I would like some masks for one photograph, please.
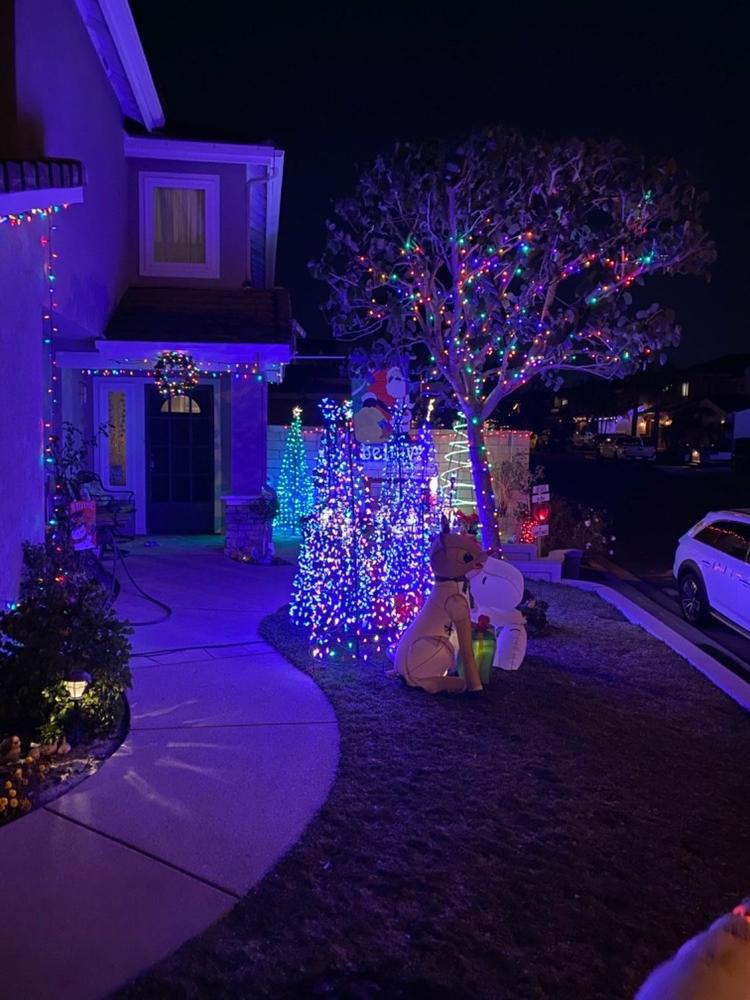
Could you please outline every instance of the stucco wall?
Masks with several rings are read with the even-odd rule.
[[[0,608],[6,600],[16,600],[23,540],[40,540],[43,535],[44,503],[44,477],[42,465],[42,424],[43,382],[42,367],[43,311],[45,303],[44,256],[39,238],[43,230],[40,224],[33,223],[16,228],[0,224],[0,429],[0,525]]]
[[[247,191],[244,165],[177,161],[158,159],[129,158],[127,162],[128,176],[128,199],[132,207],[128,219],[128,255],[129,283],[139,285],[206,287],[240,287],[247,277],[249,247]],[[139,272],[139,172],[156,173],[178,173],[215,175],[219,177],[219,229],[220,252],[219,278],[183,278],[142,276]]]
[[[15,4],[17,133],[12,154],[29,157],[61,157],[82,160],[85,171],[85,201],[57,215],[54,239],[58,338],[70,341],[100,335],[126,283],[126,178],[121,111],[73,0],[24,0]],[[48,377],[42,362],[42,313],[47,304],[44,269],[46,254],[39,241],[47,233],[46,223],[37,219],[16,229],[0,224],[0,477],[0,524],[0,600],[16,596],[23,541],[42,538],[44,515],[44,478],[42,466],[43,399]],[[90,405],[81,395],[79,378],[68,375],[59,393],[69,413],[58,407],[57,418],[78,416],[86,427],[90,424]],[[40,207],[32,195],[28,207]]]
[[[83,161],[86,179],[84,204],[63,214],[57,235],[55,248],[59,253],[57,291],[60,319],[60,337],[65,339],[99,335],[126,285],[126,169],[123,148],[122,113],[73,0],[24,0],[16,5],[16,82],[22,153],[29,156],[66,157]]]

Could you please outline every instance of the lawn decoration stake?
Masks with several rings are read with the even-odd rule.
[[[468,533],[451,534],[445,520],[442,530],[433,542],[430,551],[430,561],[435,579],[435,585],[417,617],[403,635],[396,650],[395,668],[409,686],[422,688],[430,693],[448,692],[479,691],[482,687],[472,647],[471,620],[468,593],[468,578],[481,571],[487,556],[474,536]],[[450,640],[455,631],[466,677],[448,676],[455,666],[456,652]]]

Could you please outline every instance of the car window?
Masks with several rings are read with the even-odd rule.
[[[708,545],[732,557],[747,562],[750,548],[750,526],[740,522],[722,521],[717,521],[705,527],[695,536],[696,540]]]

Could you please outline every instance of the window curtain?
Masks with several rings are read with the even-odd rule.
[[[168,263],[206,263],[205,215],[205,190],[199,189],[155,187],[154,192],[154,261]]]

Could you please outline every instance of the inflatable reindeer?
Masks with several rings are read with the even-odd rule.
[[[445,522],[442,531],[434,540],[430,550],[430,562],[435,578],[435,585],[417,617],[403,634],[396,649],[395,668],[409,686],[422,688],[430,693],[448,692],[481,691],[482,687],[472,647],[468,579],[481,570],[488,557],[472,534],[451,534]],[[451,639],[455,635],[464,666],[465,678],[449,675],[456,663],[456,651]]]

